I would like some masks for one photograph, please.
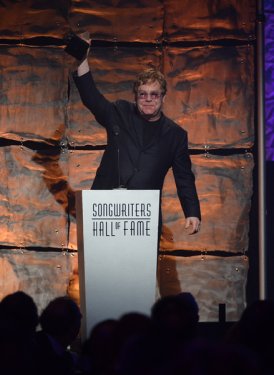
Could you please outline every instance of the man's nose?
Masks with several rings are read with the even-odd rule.
[[[147,93],[146,100],[147,101],[152,101],[153,100],[150,93]]]

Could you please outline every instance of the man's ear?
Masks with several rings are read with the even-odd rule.
[[[166,93],[162,98],[162,102],[164,102],[166,97]]]

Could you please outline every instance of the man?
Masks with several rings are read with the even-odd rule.
[[[90,72],[87,57],[79,66],[74,79],[80,94],[83,103],[94,115],[97,121],[106,129],[108,142],[94,181],[92,189],[110,189],[122,187],[129,189],[157,189],[162,190],[164,179],[169,169],[172,167],[179,199],[186,218],[185,228],[189,230],[189,234],[193,234],[199,231],[201,219],[199,201],[197,195],[194,176],[191,170],[191,163],[188,152],[187,132],[163,114],[162,109],[167,89],[164,77],[160,72],[154,69],[148,69],[140,74],[133,88],[135,104],[124,100],[113,102],[108,101],[97,89]]]

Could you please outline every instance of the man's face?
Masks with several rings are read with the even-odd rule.
[[[149,121],[156,121],[160,118],[161,114],[162,106],[164,101],[164,97],[161,91],[160,85],[158,81],[150,82],[139,86],[135,98],[137,107],[141,115]]]

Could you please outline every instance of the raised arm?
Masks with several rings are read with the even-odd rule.
[[[107,128],[111,114],[114,109],[114,104],[106,99],[98,90],[91,74],[88,59],[89,50],[88,48],[87,55],[83,61],[79,65],[76,72],[74,73],[73,77],[83,103],[94,115],[97,121],[103,126]],[[90,44],[91,40],[82,36],[86,34],[81,34],[80,37],[81,37]]]
[[[90,71],[88,60],[87,56],[80,64],[77,69],[77,73],[78,77],[80,77],[84,75]]]

